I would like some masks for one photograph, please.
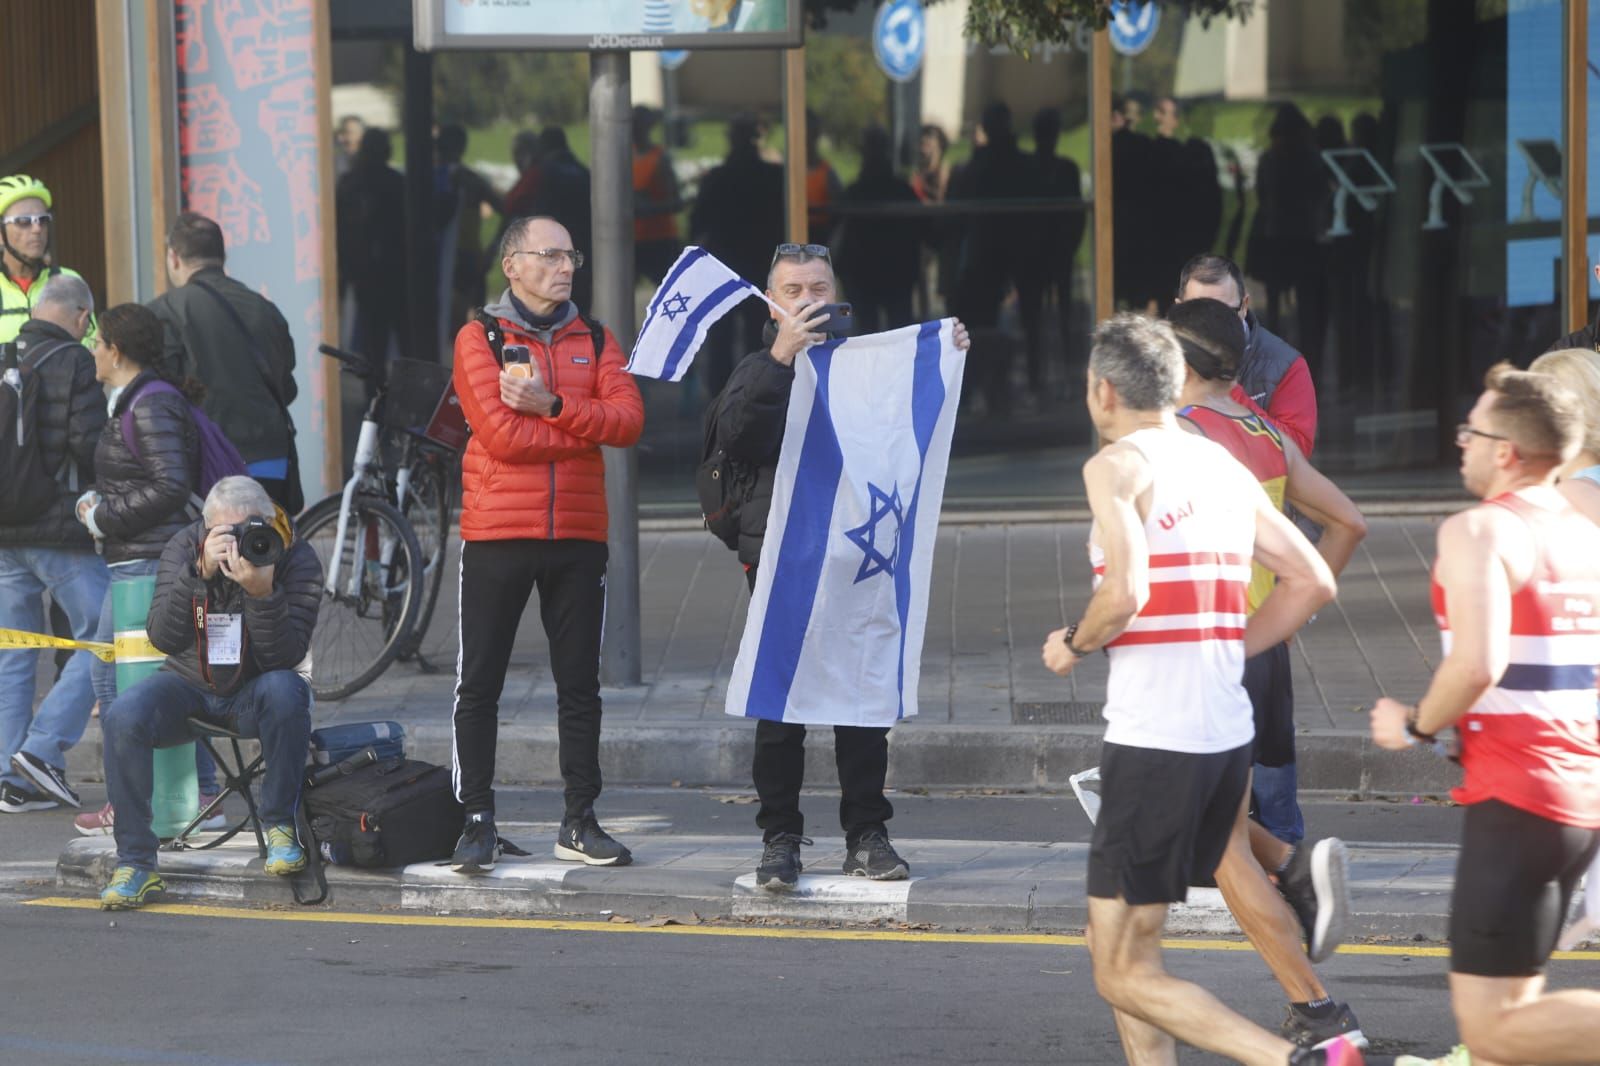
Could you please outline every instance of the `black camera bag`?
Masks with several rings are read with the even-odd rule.
[[[301,799],[322,857],[330,863],[363,867],[395,867],[450,858],[464,823],[464,809],[454,797],[450,772],[445,767],[403,758],[363,760],[360,753],[335,766],[317,768],[315,784],[308,782]]]

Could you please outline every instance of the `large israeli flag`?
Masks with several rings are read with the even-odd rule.
[[[884,726],[916,713],[921,654],[935,541],[966,354],[952,344],[953,319],[813,347],[798,357],[760,564],[726,701],[727,714],[809,724]]]
[[[674,381],[681,380],[702,344],[711,325],[744,299],[763,296],[760,290],[703,249],[692,245],[682,252],[649,302],[646,317],[626,368],[638,376]]]

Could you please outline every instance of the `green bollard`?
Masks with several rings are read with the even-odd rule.
[[[120,694],[158,670],[166,657],[148,642],[146,622],[156,585],[155,575],[124,579],[113,578],[110,589],[113,600],[113,625],[115,636],[117,686]],[[191,742],[155,751],[152,797],[152,826],[157,836],[164,840],[176,837],[193,819],[198,810],[198,792],[195,744]]]

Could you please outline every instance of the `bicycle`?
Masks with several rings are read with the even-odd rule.
[[[415,658],[424,670],[433,671],[419,650],[441,586],[450,526],[452,461],[464,446],[466,431],[444,367],[413,360],[395,360],[389,376],[369,366],[360,356],[323,344],[318,349],[367,384],[372,397],[364,414],[351,475],[341,490],[309,506],[297,520],[300,538],[312,543],[324,567],[324,596],[312,640],[313,693],[320,699],[342,700],[370,684],[399,658]],[[393,479],[386,475],[382,443],[383,430],[399,431],[400,450]]]

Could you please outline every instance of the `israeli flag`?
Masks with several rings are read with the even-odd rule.
[[[798,356],[763,548],[739,652],[728,687],[726,710],[730,715],[818,725],[886,726],[915,713],[934,547],[966,354],[952,343],[953,318],[880,334],[824,343]]]
[[[681,381],[702,344],[711,325],[744,299],[763,295],[755,285],[743,279],[701,247],[689,246],[682,252],[649,303],[645,319],[626,368],[635,375],[669,381]]]

